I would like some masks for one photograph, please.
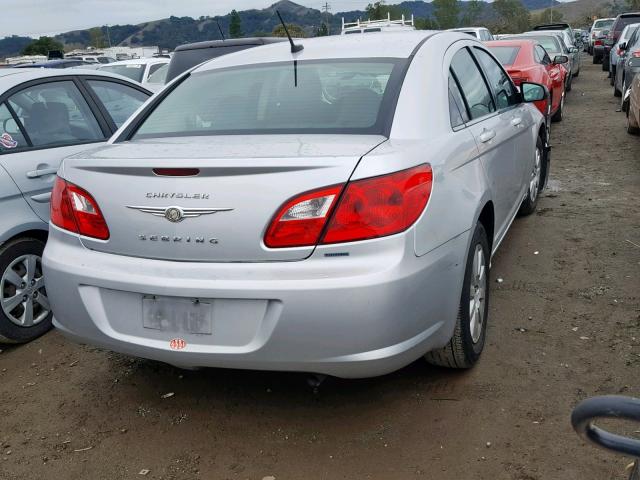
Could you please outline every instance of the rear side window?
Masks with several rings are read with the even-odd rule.
[[[498,46],[496,47],[489,47],[489,49],[494,56],[504,65],[513,65],[517,57],[521,47],[513,46]]]
[[[474,47],[474,52],[484,70],[497,102],[498,109],[503,109],[519,103],[519,98],[516,90],[510,78],[497,62],[484,50]]]
[[[640,15],[631,15],[629,16],[619,17],[615,23],[614,30],[616,32],[621,32],[624,28],[626,26],[631,24],[640,22]]]
[[[104,136],[94,115],[83,96],[72,81],[60,81],[31,86],[11,96],[8,101],[11,106],[21,120],[29,138],[35,147],[68,145],[103,140]]]
[[[467,49],[463,48],[458,52],[454,56],[451,64],[451,68],[461,88],[470,112],[471,119],[475,119],[491,113],[496,110],[489,90],[478,66]]]
[[[535,45],[534,50],[535,58],[537,62],[542,64],[545,65],[551,64],[551,60],[549,56],[543,47],[539,45]]]
[[[350,59],[346,61],[335,60],[271,63],[205,71],[192,74],[185,79],[159,103],[139,128],[134,138],[199,135],[300,133],[344,133],[383,134],[393,112],[393,105],[398,93],[402,68],[406,60]]]
[[[142,82],[145,69],[145,64],[121,64],[119,65],[107,65],[101,68],[101,70],[111,73],[121,75],[138,82]]]
[[[448,84],[449,106],[451,126],[454,128],[458,127],[469,121],[467,110],[464,99],[456,82],[451,73],[450,72]]]
[[[24,148],[28,146],[26,141],[19,127],[14,118],[5,104],[0,104],[0,153],[7,153],[15,150]]]
[[[146,101],[148,95],[131,87],[121,84],[109,81],[93,80],[89,80],[88,83],[111,117],[115,125],[119,127],[137,110],[140,105]]]

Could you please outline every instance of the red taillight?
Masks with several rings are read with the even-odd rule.
[[[343,186],[337,186],[306,193],[287,202],[280,210],[274,219],[265,236],[265,244],[273,248],[349,242],[363,240],[396,234],[409,228],[418,218],[425,208],[431,193],[432,181],[432,171],[429,165],[426,164],[391,174],[349,182],[337,205],[335,205]],[[324,235],[319,238],[328,221]]]
[[[637,50],[631,53],[631,57],[636,58],[640,58],[640,50]]]
[[[109,230],[97,203],[89,193],[77,186],[57,177],[54,186],[51,199],[51,220],[53,224],[61,228],[85,236],[105,240],[109,238]]]
[[[595,39],[594,46],[601,46],[603,45],[603,41],[600,39],[596,40]]]
[[[304,246],[316,245],[327,219],[344,185],[338,185],[305,193],[294,198],[285,203],[274,218],[265,236],[265,245],[272,248]]]
[[[508,72],[516,86],[520,86],[522,82],[528,81],[528,77],[521,71],[517,70],[508,70]]]

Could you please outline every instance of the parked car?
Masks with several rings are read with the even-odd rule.
[[[163,57],[153,57],[151,58],[140,58],[115,62],[100,66],[98,70],[124,76],[130,79],[140,83],[149,90],[154,92],[160,90],[164,85],[164,79],[158,79],[160,83],[152,83],[156,77],[151,77],[154,73],[165,65],[169,63],[169,58]]]
[[[571,26],[567,23],[559,22],[561,23],[555,23],[543,24],[537,25],[532,28],[533,31],[548,31],[563,32],[563,36],[566,33],[565,41],[568,45],[575,46],[575,36],[574,31]]]
[[[567,72],[563,65],[569,62],[568,56],[559,55],[551,59],[545,49],[537,42],[530,40],[501,40],[484,43],[494,55],[502,64],[518,87],[524,82],[534,82],[544,85],[550,93],[550,99],[535,104],[539,111],[553,121],[561,121],[563,117],[565,97],[565,84]]]
[[[392,371],[426,355],[433,364],[469,368],[481,357],[487,325],[490,261],[516,215],[533,213],[549,166],[545,118],[530,102],[545,100],[545,86],[523,81],[520,93],[500,64],[479,41],[460,33],[413,31],[384,35],[352,35],[296,40],[304,49],[294,54],[289,44],[278,43],[230,55],[202,64],[155,96],[104,147],[65,159],[52,199],[52,229],[43,259],[49,296],[60,332],[84,342],[185,367],[203,366],[302,371],[348,377],[376,376]],[[433,74],[434,69],[451,73],[446,77]]]
[[[93,64],[107,64],[117,62],[114,58],[102,55],[79,55],[75,56],[66,57],[69,59],[78,59]]]
[[[548,35],[558,37],[563,49],[563,54],[569,56],[571,64],[572,77],[576,77],[580,74],[581,60],[581,55],[580,51],[573,43],[574,41],[572,35],[569,34],[569,30],[542,30],[538,31],[526,32],[522,35]]]
[[[358,19],[354,22],[345,22],[345,17],[342,17],[341,35],[378,33],[384,33],[408,31],[412,31],[416,29],[413,14],[409,20],[403,13],[398,20],[392,20],[389,11],[386,19],[379,19],[362,21]]]
[[[139,85],[122,77],[96,71],[40,69],[0,70],[0,205],[3,213],[0,217],[0,342],[25,342],[37,337],[51,327],[51,310],[47,297],[41,263],[41,257],[47,235],[49,216],[49,203],[56,172],[62,158],[104,142],[151,94]]]
[[[91,64],[82,60],[76,59],[60,59],[58,60],[49,60],[44,62],[28,63],[17,65],[13,68],[32,68],[55,69],[62,69],[75,68],[87,66]]]
[[[602,18],[595,20],[591,28],[589,36],[589,45],[588,52],[590,55],[594,55],[594,46],[596,41],[601,35],[603,31],[608,31],[612,26],[616,18]],[[594,59],[594,63],[597,63]]]
[[[620,54],[618,58],[614,80],[614,96],[623,96],[629,86],[632,84],[634,76],[640,71],[640,29],[636,29],[627,41],[619,45]]]
[[[628,41],[635,31],[640,27],[640,23],[628,25],[624,28],[616,43],[613,47],[610,52],[609,59],[610,65],[609,69],[610,73],[610,84],[613,85],[615,84],[615,78],[618,60],[623,51],[620,47],[621,45],[626,47]]]
[[[640,133],[640,75],[636,75],[630,87],[626,92],[623,98],[623,108],[626,112],[627,124],[627,132],[631,134],[636,134]]]
[[[604,42],[603,70],[608,71],[609,65],[609,56],[611,48],[616,44],[625,26],[635,23],[640,23],[640,12],[632,12],[628,13],[624,13],[617,16],[611,28],[608,33]]]
[[[169,82],[184,72],[195,66],[208,60],[243,50],[273,43],[288,41],[286,38],[274,37],[259,37],[257,38],[243,38],[200,42],[181,45],[176,48],[169,64],[165,82]]]
[[[558,56],[566,56],[569,58],[569,62],[562,65],[562,67],[566,70],[565,81],[565,92],[569,92],[572,87],[572,81],[574,76],[572,70],[573,66],[572,62],[572,58],[569,54],[568,50],[562,41],[562,39],[555,35],[547,35],[539,34],[542,32],[535,32],[536,34],[531,33],[514,35],[503,37],[504,40],[530,40],[538,42],[547,52],[550,58],[555,58]]]
[[[602,64],[604,60],[605,56],[605,44],[608,33],[609,35],[609,30],[602,30],[595,39],[593,43],[593,53],[592,64]]]
[[[489,41],[494,40],[494,37],[488,29],[484,27],[465,27],[461,28],[448,29],[450,31],[455,31],[468,34],[476,38],[481,41]]]

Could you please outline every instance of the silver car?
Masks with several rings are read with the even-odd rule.
[[[38,336],[50,328],[52,317],[41,266],[41,256],[47,236],[51,193],[58,167],[64,157],[92,147],[94,143],[105,142],[150,95],[149,91],[123,77],[92,71],[23,68],[0,70],[0,209],[2,213],[0,217],[0,342],[25,342]]]
[[[432,363],[465,369],[477,362],[485,342],[488,309],[490,261],[516,215],[533,213],[548,166],[545,119],[530,102],[546,98],[545,87],[523,82],[521,94],[499,63],[479,41],[461,33],[416,31],[381,35],[338,36],[300,41],[301,51],[281,42],[208,61],[176,80],[151,100],[105,146],[65,159],[53,195],[51,232],[43,259],[57,328],[78,341],[183,367],[224,367],[315,372],[343,377],[368,377],[394,371],[425,355]]]

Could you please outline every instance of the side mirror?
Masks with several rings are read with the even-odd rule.
[[[578,53],[578,48],[574,47],[570,47],[569,50],[570,53]]]
[[[621,51],[623,51],[627,49],[627,43],[625,42],[623,42],[619,44],[618,47]]]
[[[546,87],[542,85],[535,83],[525,82],[521,82],[521,90],[522,98],[524,102],[529,103],[544,100],[547,98],[548,94]]]
[[[556,55],[553,60],[553,64],[557,64],[555,65],[561,64],[565,64],[569,62],[569,60],[568,56],[564,55]]]

